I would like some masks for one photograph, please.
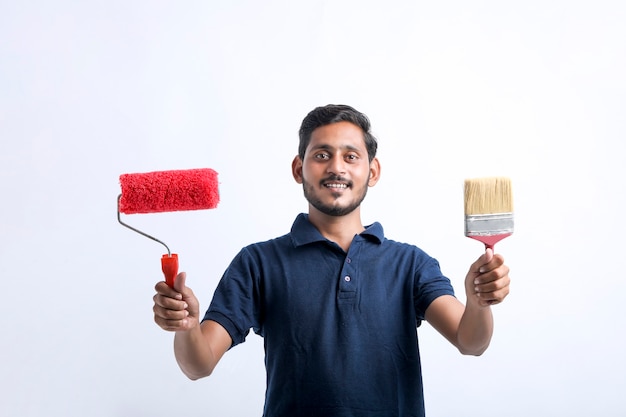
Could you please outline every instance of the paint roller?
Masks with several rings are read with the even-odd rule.
[[[117,219],[120,224],[163,245],[168,252],[161,257],[162,270],[167,284],[173,288],[175,278],[178,273],[178,255],[171,252],[168,246],[160,240],[122,221],[120,213],[128,214],[158,213],[165,212],[199,210],[215,208],[219,204],[218,176],[217,172],[208,168],[201,168],[197,169],[161,171],[142,173],[122,174],[119,178],[121,192],[117,200]]]

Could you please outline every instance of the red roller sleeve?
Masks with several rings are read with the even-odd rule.
[[[207,168],[199,169],[162,171],[145,173],[123,174],[119,177],[122,190],[122,196],[119,203],[119,211],[125,214],[149,213],[210,209],[217,207],[219,200],[219,196],[217,176],[217,171]]]

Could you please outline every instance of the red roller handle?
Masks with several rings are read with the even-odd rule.
[[[162,270],[165,276],[165,280],[168,286],[172,288],[174,287],[174,280],[178,273],[178,267],[179,267],[177,254],[173,254],[169,255],[165,254],[161,257]]]

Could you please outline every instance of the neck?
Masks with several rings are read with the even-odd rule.
[[[323,213],[314,208],[310,207],[309,212],[309,220],[320,232],[324,237],[338,244],[343,250],[347,252],[355,235],[360,234],[364,229],[360,216],[360,209],[358,208],[351,213],[343,216],[330,216]]]

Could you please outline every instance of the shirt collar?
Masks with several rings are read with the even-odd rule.
[[[296,218],[291,229],[291,238],[293,243],[296,247],[320,241],[328,241],[308,219],[308,214],[300,213]],[[365,230],[359,235],[380,244],[384,239],[384,231],[382,225],[376,222],[371,225],[367,226]]]

